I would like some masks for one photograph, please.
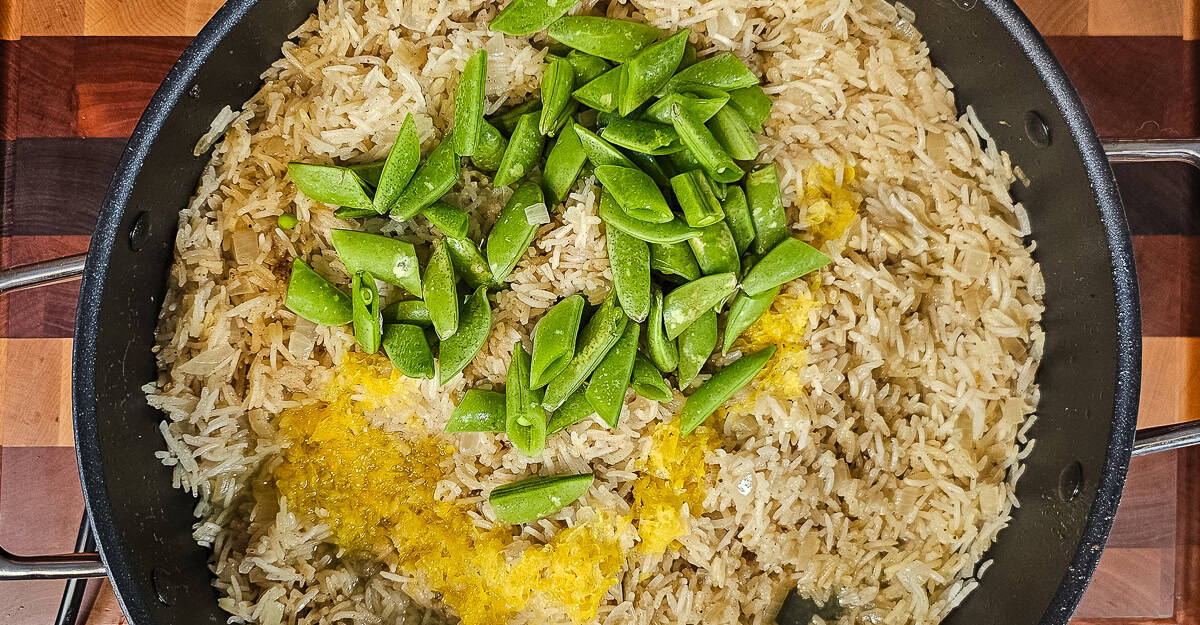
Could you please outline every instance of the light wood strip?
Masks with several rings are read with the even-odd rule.
[[[1138,424],[1141,429],[1200,419],[1200,337],[1144,337],[1143,350],[1142,384]]]
[[[1093,36],[1181,36],[1183,32],[1183,7],[1185,0],[1140,1],[1120,0],[1088,0],[1088,23],[1087,34]]]
[[[1089,0],[1017,0],[1017,3],[1030,19],[1038,30],[1044,36],[1081,36],[1087,34],[1088,24]]]
[[[74,444],[71,420],[70,375],[72,340],[68,338],[32,339],[0,338],[0,447],[70,446]]]

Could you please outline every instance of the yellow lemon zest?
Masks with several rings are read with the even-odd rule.
[[[808,224],[808,230],[816,237],[812,244],[819,248],[826,242],[840,238],[854,219],[861,204],[861,197],[849,188],[854,182],[856,177],[855,168],[847,166],[841,168],[842,180],[838,181],[838,170],[813,163],[804,173],[804,202],[806,207],[805,218]]]
[[[633,487],[634,502],[633,513],[640,539],[639,550],[644,553],[660,555],[680,537],[688,532],[682,513],[684,504],[688,505],[689,515],[700,515],[707,486],[707,467],[704,461],[705,454],[718,446],[720,442],[715,430],[702,424],[686,437],[681,437],[678,418],[670,423],[661,423],[654,427],[651,447],[646,459],[638,464],[640,475]]]

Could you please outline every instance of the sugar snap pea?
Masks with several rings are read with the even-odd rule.
[[[629,115],[667,84],[678,67],[682,59],[690,32],[688,29],[683,29],[664,40],[650,45],[629,60],[622,75],[621,98],[619,109],[621,116]]]
[[[606,113],[612,113],[618,109],[620,102],[620,98],[623,75],[625,70],[622,65],[608,70],[574,90],[572,94],[573,99],[592,109]]]
[[[544,29],[561,17],[580,1],[578,0],[514,0],[509,4],[489,23],[489,29],[493,31],[513,35],[529,35]]]
[[[648,357],[640,352],[636,355],[630,382],[631,386],[638,395],[657,402],[663,402],[673,400],[673,392],[661,373]]]
[[[373,201],[375,211],[380,214],[386,214],[408,184],[416,170],[420,161],[420,140],[415,127],[415,119],[410,112],[406,117],[385,161],[376,183],[376,189]]]
[[[756,84],[748,87],[733,90],[729,92],[729,104],[740,113],[751,129],[755,132],[759,133],[763,132],[763,125],[769,117],[772,106],[772,100],[765,92],[762,87]]]
[[[650,300],[650,251],[647,243],[614,228],[606,232],[607,246],[613,278],[613,286],[622,307],[631,320],[641,323],[649,312]]]
[[[671,178],[671,185],[688,225],[694,228],[703,228],[719,222],[724,218],[723,210],[704,171],[693,170],[681,173]]]
[[[652,293],[651,309],[647,319],[647,329],[646,340],[647,354],[655,366],[662,372],[666,373],[675,370],[678,365],[678,352],[676,342],[672,339],[668,339],[665,332],[663,313],[664,305],[664,297],[659,287],[654,287]]]
[[[422,292],[418,261],[413,244],[385,236],[347,229],[335,229],[330,232],[331,242],[349,273],[364,271],[383,281],[400,286],[414,295],[421,296]]]
[[[506,423],[505,429],[508,439],[521,454],[530,457],[536,457],[544,450],[546,438],[546,414],[541,404],[541,393],[529,387],[530,357],[518,340],[513,348],[513,352],[508,371],[505,395]]]
[[[483,286],[494,290],[500,288],[504,284],[494,280],[489,265],[473,241],[466,238],[457,239],[448,236],[444,240],[457,276],[462,278],[469,288],[474,289]]]
[[[334,210],[334,216],[340,219],[358,219],[368,217],[372,217],[381,216],[373,208],[361,209],[342,206]]]
[[[350,165],[349,168],[357,174],[366,183],[372,187],[377,187],[384,167],[386,162],[385,160]],[[419,159],[419,144],[418,146],[418,161]]]
[[[289,213],[285,213],[277,216],[276,225],[283,230],[291,230],[299,223],[297,217],[293,214]]]
[[[567,398],[558,409],[551,413],[547,427],[547,436],[552,435],[590,417],[595,411],[585,396],[586,388],[579,388]]]
[[[536,99],[528,100],[494,115],[488,120],[496,128],[506,134],[510,135],[514,132],[516,125],[520,118],[526,114],[540,112],[542,104],[540,100]]]
[[[452,413],[444,430],[449,433],[466,432],[504,432],[506,428],[506,417],[505,394],[496,391],[477,389],[468,389]]]
[[[670,190],[669,178],[662,166],[654,156],[647,154],[634,151],[627,151],[623,153],[636,167],[651,177],[658,186]]]
[[[297,258],[293,262],[292,271],[289,281],[285,304],[287,308],[302,318],[320,325],[342,325],[352,321],[352,306],[350,297],[317,273],[303,261]]]
[[[575,355],[564,369],[548,383],[543,400],[546,409],[552,411],[558,408],[591,374],[611,348],[621,337],[629,319],[619,305],[615,293],[610,293],[608,297],[583,328],[580,334]]]
[[[636,219],[627,214],[605,188],[602,192],[599,204],[598,214],[606,225],[649,243],[676,243],[700,236],[701,231],[690,227],[677,217],[666,223],[652,223]]]
[[[715,116],[706,123],[707,127],[720,144],[733,159],[740,160],[752,160],[757,157],[759,150],[758,142],[748,124],[736,110],[731,107],[727,106],[720,109]]]
[[[593,16],[567,16],[559,19],[549,26],[547,32],[550,37],[574,49],[615,62],[622,63],[630,60],[642,50],[657,40],[662,31],[645,23]]]
[[[498,187],[511,185],[526,177],[536,167],[544,145],[544,137],[539,130],[539,113],[527,113],[519,119],[506,148],[496,173],[493,178],[493,185]]]
[[[650,267],[661,274],[675,276],[687,281],[698,279],[703,274],[687,241],[678,243],[664,244],[656,243],[650,244]]]
[[[420,326],[426,328],[433,326],[428,308],[423,300],[402,300],[394,302],[383,309],[381,314],[385,324],[395,324],[400,323]]]
[[[656,101],[646,110],[645,117],[650,120],[665,124],[672,124],[672,109],[677,105],[692,111],[696,118],[705,123],[714,116],[729,100],[728,94],[721,92],[715,97],[698,97],[680,92],[670,94]]]
[[[615,118],[599,133],[602,138],[617,146],[641,153],[656,155],[670,154],[684,148],[672,126],[655,122],[625,118]]]
[[[439,351],[439,384],[443,385],[463,370],[479,352],[486,342],[491,329],[491,307],[486,288],[480,287],[466,298],[458,315],[459,321],[457,331],[449,337],[441,340]]]
[[[678,345],[679,359],[677,381],[680,388],[685,388],[691,383],[712,354],[716,347],[718,339],[718,321],[716,312],[708,310],[698,318],[682,332],[678,338]]]
[[[608,352],[592,374],[585,392],[586,397],[591,405],[611,429],[616,427],[630,382],[640,334],[640,325],[628,322],[621,336]]]
[[[400,196],[388,211],[391,216],[400,220],[410,219],[422,209],[440,198],[453,187],[459,178],[459,162],[454,150],[452,136],[443,138],[443,142],[435,148],[417,170]]]
[[[671,107],[673,124],[682,142],[693,154],[708,174],[718,182],[733,182],[741,179],[744,173],[719,143],[694,110],[677,103]]]
[[[687,241],[702,273],[706,275],[722,273],[730,273],[741,274],[741,265],[735,241],[731,232],[725,222],[720,221],[702,229],[701,236]]]
[[[734,292],[737,287],[737,276],[731,272],[706,276],[678,287],[666,294],[663,299],[663,319],[667,339],[674,339],[703,314],[711,310]]]
[[[384,351],[395,368],[407,377],[419,379],[433,378],[435,366],[433,355],[423,329],[418,326],[404,323],[384,324],[382,342]]]
[[[763,316],[770,308],[780,291],[778,286],[752,296],[742,292],[737,293],[733,299],[726,318],[722,348],[722,354],[727,353],[737,338]]]
[[[515,191],[501,211],[487,238],[486,256],[493,278],[497,282],[503,282],[526,253],[536,234],[539,224],[529,223],[526,209],[537,204],[545,205],[545,199],[541,189],[537,184],[530,182],[523,182]]]
[[[749,173],[746,178],[745,189],[751,217],[756,235],[752,251],[757,254],[766,254],[787,237],[787,217],[783,205],[777,170],[773,163],[759,168]]]
[[[439,200],[421,210],[421,214],[432,224],[436,227],[448,238],[465,239],[468,235],[468,227],[469,217],[463,209],[449,204],[441,200]]]
[[[703,168],[690,150],[685,149],[671,154],[666,157],[669,167],[669,171],[674,172],[672,176],[691,171],[703,171]]]
[[[507,140],[495,126],[485,120],[480,122],[479,137],[474,153],[471,157],[471,163],[481,171],[494,172],[498,169],[508,144]]]
[[[682,436],[688,435],[740,389],[750,382],[767,363],[776,350],[776,346],[770,345],[752,354],[746,355],[717,372],[697,388],[685,401],[680,413],[680,431]]]
[[[430,313],[431,321],[439,339],[443,341],[455,334],[459,327],[457,281],[448,249],[443,239],[433,243],[433,250],[426,266],[424,278],[422,285],[425,300]]]
[[[561,475],[532,477],[493,489],[489,495],[489,502],[497,519],[510,524],[524,524],[550,515],[584,496],[590,488],[594,480],[592,473],[578,475]]]
[[[351,290],[353,328],[357,344],[364,353],[373,354],[379,350],[382,331],[382,316],[380,310],[380,299],[375,280],[370,274],[359,270],[352,275]]]
[[[555,203],[562,203],[578,178],[587,159],[574,124],[570,124],[560,132],[546,158],[543,174],[543,183],[546,188],[546,192]]]
[[[755,231],[746,196],[742,188],[738,186],[730,185],[727,189],[727,195],[723,203],[723,208],[725,215],[725,221],[734,239],[738,254],[743,254],[751,247],[755,237]]]
[[[565,58],[573,67],[575,74],[575,85],[583,85],[609,70],[611,66],[602,58],[582,52],[578,50],[571,50]]]
[[[588,159],[594,167],[606,165],[613,165],[631,168],[636,168],[635,164],[626,156],[605,140],[590,130],[576,123],[574,128],[581,143],[582,148]]]
[[[551,135],[559,119],[571,101],[571,95],[575,82],[574,67],[564,58],[552,61],[545,69],[541,83],[541,99],[543,104],[539,119],[539,129],[542,135]]]
[[[535,389],[543,387],[563,370],[574,356],[577,338],[586,300],[580,295],[576,294],[567,297],[551,307],[535,325],[532,335],[533,346],[528,386]]]
[[[689,67],[697,62],[698,51],[695,45],[689,42],[685,47],[684,53],[679,65],[679,69],[683,69]]]
[[[665,223],[671,221],[674,217],[670,207],[662,193],[649,175],[635,168],[615,165],[600,165],[595,167],[594,173],[599,182],[609,191],[623,210],[633,218],[653,223]]]
[[[679,85],[687,83],[698,83],[729,91],[743,88],[758,84],[759,79],[739,58],[730,52],[722,52],[698,62],[682,70],[673,76],[658,93],[660,97],[677,90]]]
[[[483,120],[483,113],[487,66],[487,52],[483,48],[476,50],[468,60],[460,76],[455,92],[453,139],[455,151],[459,156],[472,156],[478,143],[480,124]]]
[[[818,250],[798,239],[787,237],[773,248],[747,272],[742,287],[751,296],[796,279],[831,262],[830,258]]]
[[[351,168],[332,165],[324,165],[293,162],[288,164],[288,175],[303,194],[316,201],[356,209],[373,209],[373,204],[366,188],[366,183]]]

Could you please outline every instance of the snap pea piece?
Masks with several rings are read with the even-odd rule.
[[[494,172],[498,169],[509,141],[503,136],[497,128],[485,120],[480,122],[479,137],[474,153],[470,158],[472,164],[481,171]]]
[[[489,30],[512,35],[527,35],[543,30],[566,13],[580,1],[578,0],[515,0],[503,9],[489,24]]]
[[[373,354],[379,350],[382,330],[382,318],[380,310],[380,299],[374,278],[366,272],[359,271],[352,274],[351,290],[353,329],[357,344],[364,353]]]
[[[417,170],[404,190],[388,212],[391,216],[402,221],[412,218],[422,209],[440,198],[453,187],[459,178],[459,159],[455,153],[452,137],[444,137],[442,143],[437,146]]]
[[[542,106],[541,101],[537,99],[528,100],[495,115],[489,120],[496,128],[505,134],[511,135],[514,131],[519,119],[526,114],[539,112]]]
[[[580,85],[587,83],[609,70],[611,66],[602,58],[576,50],[571,50],[565,57],[568,62],[572,65],[575,75],[575,84]]]
[[[700,236],[700,230],[688,227],[682,220],[677,218],[665,223],[652,223],[636,219],[627,215],[605,187],[601,195],[598,212],[600,217],[606,225],[649,243],[676,243]]]
[[[426,267],[422,285],[425,299],[430,315],[432,324],[440,340],[444,341],[456,333],[459,324],[457,282],[455,273],[447,247],[443,239],[433,243],[433,250]]]
[[[608,70],[577,88],[572,94],[573,99],[590,108],[605,113],[612,113],[618,109],[620,102],[621,88],[624,70],[624,66],[618,66]]]
[[[741,114],[731,107],[727,106],[722,108],[705,124],[717,141],[728,153],[731,157],[737,160],[752,160],[757,157],[759,150],[758,142],[746,121],[742,118]]]
[[[412,244],[385,236],[347,229],[335,229],[330,232],[331,242],[349,273],[364,271],[383,281],[399,286],[417,296],[421,296],[422,291],[418,260]]]
[[[755,231],[745,193],[741,187],[730,185],[727,189],[727,195],[723,204],[723,208],[725,215],[725,221],[734,239],[738,254],[743,254],[749,249],[755,239]]]
[[[682,142],[693,154],[708,174],[718,182],[733,182],[741,179],[744,173],[717,141],[694,110],[677,103],[671,106],[673,124]]]
[[[302,193],[312,199],[319,202],[358,209],[373,209],[373,204],[366,188],[366,183],[350,168],[332,165],[324,165],[293,162],[288,164],[288,176]]]
[[[676,343],[673,339],[668,339],[665,332],[663,315],[664,311],[664,298],[662,292],[655,286],[652,293],[651,309],[647,321],[647,329],[646,340],[647,354],[655,366],[662,372],[667,373],[675,370],[678,365],[678,351]]]
[[[380,214],[386,214],[411,180],[420,162],[420,139],[415,127],[415,119],[410,113],[407,114],[395,141],[390,149],[378,178],[373,203],[375,211]]]
[[[706,175],[709,185],[717,199],[722,202],[724,202],[728,194],[728,190],[729,184],[715,181]]]
[[[719,222],[724,218],[724,212],[704,172],[693,170],[679,174],[671,178],[671,185],[688,225],[694,228],[703,228]]]
[[[590,417],[595,412],[585,395],[586,388],[580,388],[570,395],[557,410],[551,413],[547,427],[547,436],[552,435]]]
[[[726,318],[722,348],[722,354],[727,353],[737,338],[763,316],[769,309],[782,288],[777,286],[752,296],[742,292],[737,293],[733,299]]]
[[[570,62],[564,58],[552,61],[545,69],[541,83],[541,99],[543,104],[539,119],[539,129],[542,135],[550,135],[561,114],[567,109],[575,82],[574,69]]]
[[[678,339],[679,362],[677,378],[678,386],[682,389],[686,388],[691,383],[712,354],[718,343],[718,325],[717,312],[710,310],[704,313],[682,332]]]
[[[606,232],[607,246],[613,278],[613,286],[622,307],[631,320],[638,322],[644,321],[649,311],[650,301],[650,251],[647,243],[614,228]]]
[[[656,243],[650,244],[650,268],[662,274],[677,276],[687,281],[698,279],[702,274],[696,259],[688,243],[680,242],[681,243],[663,244]]]
[[[758,77],[735,55],[730,52],[723,52],[698,62],[680,71],[670,79],[657,94],[659,98],[677,90],[678,86],[685,83],[697,83],[729,91],[757,85],[759,81]]]
[[[543,182],[546,192],[555,203],[562,203],[578,178],[587,158],[573,123],[560,132],[545,161],[543,175]]]
[[[521,524],[530,522],[554,513],[584,496],[590,488],[594,480],[592,474],[541,476],[529,478],[493,489],[489,495],[489,500],[496,518],[510,524]]]
[[[544,144],[544,137],[538,129],[539,113],[527,113],[520,118],[511,136],[493,180],[493,185],[498,187],[512,185],[527,176],[535,167],[540,157]]]
[[[628,322],[621,336],[608,352],[592,374],[584,394],[591,405],[611,429],[616,427],[630,382],[640,334],[640,325]]]
[[[647,356],[639,352],[636,355],[630,384],[637,394],[653,401],[660,402],[670,401],[673,397],[673,393],[670,387],[660,372]]]
[[[298,223],[298,218],[293,214],[285,213],[277,216],[276,225],[283,230],[292,230]]]
[[[743,88],[729,91],[729,103],[743,118],[752,130],[757,133],[763,132],[763,125],[769,117],[772,106],[772,100],[765,92],[762,87],[757,84]]]
[[[632,151],[627,151],[622,153],[639,169],[651,177],[660,188],[670,189],[669,178],[663,168],[655,157],[648,154]]]
[[[672,124],[672,109],[676,104],[692,111],[699,121],[706,122],[714,116],[730,100],[728,95],[721,91],[719,97],[697,97],[683,93],[673,93],[656,101],[646,110],[645,117],[649,120],[665,124]]]
[[[539,224],[529,223],[526,211],[527,207],[545,203],[544,196],[540,187],[533,182],[523,182],[514,192],[502,210],[487,237],[486,255],[493,279],[497,282],[503,282],[513,270],[520,259],[526,253],[536,234]]]
[[[567,16],[559,19],[548,27],[547,32],[550,37],[574,49],[618,63],[625,63],[659,38],[662,31],[645,23],[593,16]]]
[[[473,241],[466,238],[459,239],[448,237],[444,240],[457,275],[462,278],[469,288],[474,289],[482,286],[492,289],[498,289],[504,284],[494,280],[489,265]]]
[[[706,276],[678,287],[665,295],[663,299],[663,318],[666,338],[673,340],[698,318],[722,302],[737,289],[737,281],[735,273],[723,273]]]
[[[635,168],[615,165],[600,165],[595,167],[594,173],[602,186],[609,191],[623,210],[633,218],[653,223],[665,223],[671,221],[674,217],[670,207],[662,193],[649,175]]]
[[[686,172],[693,171],[704,171],[699,162],[690,150],[685,149],[667,156],[667,160],[670,165],[670,169],[676,175]]]
[[[615,293],[610,293],[608,297],[587,323],[580,334],[575,355],[564,369],[548,383],[542,403],[546,409],[552,411],[556,409],[588,378],[611,348],[621,337],[629,319],[619,305]]]
[[[548,310],[535,325],[532,335],[533,350],[528,384],[530,388],[538,389],[544,386],[565,369],[575,353],[576,343],[584,309],[585,301],[581,295],[575,294],[563,299]]]
[[[505,394],[494,391],[478,389],[469,389],[451,414],[444,431],[449,433],[466,432],[504,432],[506,428],[506,417]]]
[[[678,67],[691,32],[687,29],[683,29],[666,39],[648,46],[629,60],[623,73],[620,92],[621,96],[619,109],[621,116],[629,115],[667,84]]]
[[[509,440],[520,453],[528,457],[536,457],[544,450],[546,438],[546,414],[541,404],[540,392],[529,388],[530,357],[518,340],[513,347],[513,352],[508,371],[505,394],[506,422],[505,432]]]
[[[752,354],[746,355],[717,372],[697,388],[685,401],[680,413],[680,428],[681,436],[688,435],[740,389],[750,382],[767,363],[776,350],[776,346],[770,345]]]
[[[673,127],[669,125],[648,121],[624,118],[615,118],[599,133],[602,138],[617,146],[642,153],[654,155],[665,155],[681,150],[683,147]]]
[[[383,325],[382,343],[384,351],[395,368],[402,374],[408,377],[418,379],[428,379],[433,377],[435,368],[434,358],[423,329],[415,325],[400,323]]]
[[[326,280],[298,258],[293,261],[292,271],[289,281],[285,304],[287,308],[302,318],[320,325],[343,325],[352,321],[352,307],[350,297]]]
[[[334,210],[334,216],[340,219],[358,219],[368,217],[382,216],[372,208],[362,209],[346,207],[342,206]]]
[[[373,187],[377,187],[386,161],[382,160],[373,162],[350,165],[349,168],[357,174],[364,182]],[[419,148],[418,150],[418,160],[419,158]]]
[[[729,228],[724,222],[720,221],[702,229],[701,236],[687,241],[703,274],[708,275],[723,273],[730,273],[741,274],[741,265],[735,241]]]
[[[402,300],[394,302],[383,309],[381,314],[384,324],[408,324],[420,326],[426,328],[433,326],[428,308],[423,300]]]
[[[751,217],[756,235],[752,249],[755,254],[766,254],[787,237],[787,217],[782,202],[781,192],[776,168],[773,163],[759,168],[749,173],[746,178],[745,189]]]
[[[679,69],[683,69],[695,64],[697,60],[698,51],[695,45],[690,42],[686,44],[684,53],[679,65]]]
[[[457,239],[465,239],[468,235],[468,227],[469,217],[464,209],[448,204],[443,200],[439,200],[421,210],[421,214],[447,237]]]
[[[444,385],[464,369],[479,352],[486,342],[491,329],[491,307],[485,287],[479,287],[466,298],[458,315],[459,322],[457,331],[449,337],[441,340],[439,351],[439,385]]]
[[[614,165],[631,168],[636,168],[635,164],[627,157],[613,146],[590,130],[578,124],[574,124],[574,128],[579,139],[583,150],[587,157],[594,167],[606,165]]]
[[[483,114],[487,65],[487,52],[483,48],[476,50],[468,60],[460,76],[455,92],[453,139],[456,154],[469,157],[474,154],[479,138],[480,124],[483,120]]]
[[[818,250],[798,239],[787,237],[773,248],[747,272],[742,287],[747,294],[754,295],[796,279],[831,262],[830,258]]]

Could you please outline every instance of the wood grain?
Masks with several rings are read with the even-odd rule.
[[[11,142],[11,153],[6,159],[6,175],[13,178],[11,193],[6,193],[0,208],[0,236],[41,235],[90,235],[93,230],[97,213],[116,165],[126,145],[124,139],[47,138],[43,139],[18,139]]]
[[[1056,1],[1032,0],[1016,0],[1018,4],[1043,36],[1059,36],[1086,35],[1088,30],[1089,0],[1060,0]]]
[[[1120,0],[1088,0],[1087,34],[1093,36],[1181,36],[1183,31],[1183,3],[1191,0],[1177,0],[1166,2],[1155,2]]]
[[[222,0],[5,0],[4,4],[13,3],[17,6],[8,9],[4,29],[0,33],[6,40],[32,36],[63,35],[114,36],[194,36],[222,4]]]
[[[1144,337],[1141,384],[1142,384],[1138,423],[1140,429],[1200,419],[1200,337]]]
[[[0,338],[0,440],[0,447],[31,447],[54,446],[72,447],[74,443],[70,411],[70,383],[71,339],[34,339]]]

